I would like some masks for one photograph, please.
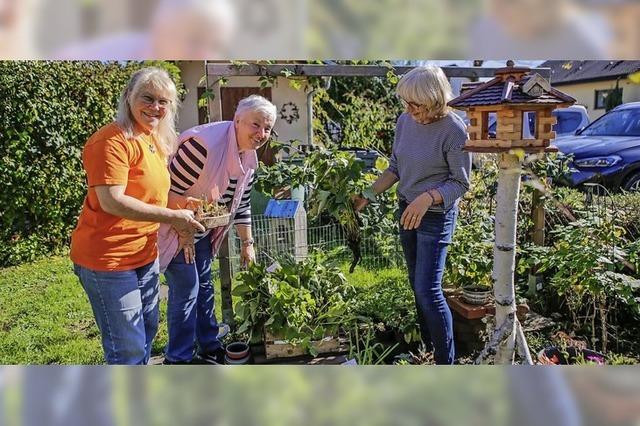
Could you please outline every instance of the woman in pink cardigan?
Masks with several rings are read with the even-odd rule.
[[[165,356],[165,364],[222,364],[224,360],[224,350],[218,338],[219,329],[214,310],[214,294],[211,279],[211,266],[212,260],[229,228],[234,223],[242,242],[241,264],[245,265],[255,260],[251,227],[250,194],[258,162],[256,152],[269,138],[276,118],[276,107],[269,100],[257,95],[252,95],[239,102],[233,121],[216,122],[195,127],[180,134],[178,150],[170,162],[171,186],[168,203],[173,207],[186,206],[189,197],[201,198],[204,193],[210,201],[220,201],[227,205],[233,219],[228,225],[192,235],[179,235],[171,226],[161,226],[159,233],[160,267],[165,274],[169,288],[168,307],[167,311],[169,339]]]

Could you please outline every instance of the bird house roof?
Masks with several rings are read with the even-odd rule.
[[[531,74],[528,68],[507,67],[496,71],[496,75],[491,81],[483,82],[463,83],[460,96],[450,101],[448,105],[455,108],[462,109],[478,106],[485,106],[506,104],[515,105],[553,105],[574,103],[575,99],[551,87],[547,80],[536,74]]]
[[[301,205],[300,201],[296,200],[280,200],[270,199],[264,212],[264,216],[268,217],[277,218],[293,218]]]

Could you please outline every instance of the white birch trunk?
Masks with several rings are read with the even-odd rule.
[[[506,326],[508,329],[506,338],[501,341],[496,349],[495,364],[512,364],[514,360],[516,337],[516,329],[519,325],[515,316],[516,310],[514,278],[518,204],[521,173],[520,161],[516,155],[504,153],[500,155],[495,227],[494,263],[492,276],[494,284],[494,290],[496,313],[496,331]]]

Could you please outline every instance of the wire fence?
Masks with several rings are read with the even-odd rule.
[[[296,229],[294,219],[273,218],[255,214],[252,218],[252,228],[257,261],[269,265],[278,257],[284,255],[291,256],[299,260],[304,258],[313,251],[333,252],[339,259],[349,262],[352,258],[352,253],[347,247],[347,241],[341,226],[337,223],[314,224]],[[551,230],[558,226],[566,225],[587,212],[603,217],[614,217],[623,223],[628,238],[634,239],[640,237],[640,210],[634,203],[615,202],[611,194],[603,191],[594,191],[587,189],[584,194],[584,203],[580,212],[546,199],[544,206],[544,245],[553,244]],[[363,231],[361,243],[361,265],[368,268],[383,268],[403,265],[403,255],[397,229],[388,235],[377,235],[369,231]],[[533,204],[531,197],[522,197],[519,202],[519,243],[531,242],[533,238],[532,210],[537,207]],[[240,239],[232,226],[229,236],[229,255],[232,273],[240,272]],[[486,205],[492,215],[495,211],[495,197],[488,197]],[[471,209],[465,209],[463,204],[459,218],[475,214]]]
[[[308,226],[304,229],[296,229],[294,219],[273,218],[255,214],[252,218],[252,229],[257,263],[270,264],[279,256],[291,256],[298,260],[304,258],[310,253],[315,250],[327,252],[333,251],[337,257],[345,261],[351,261],[352,252],[347,247],[347,241],[341,226],[337,223],[332,223]],[[392,235],[378,235],[364,231],[360,245],[362,257],[360,264],[369,268],[380,268],[397,266],[401,264],[403,260],[402,250],[397,232]],[[241,240],[233,227],[229,234],[229,256],[232,270],[234,274],[241,270],[240,261]]]

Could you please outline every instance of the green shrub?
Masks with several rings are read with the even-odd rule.
[[[137,63],[68,62],[27,61],[23,62],[5,61],[0,63],[0,138],[0,174],[3,178],[3,189],[0,195],[0,266],[13,265],[32,260],[68,245],[70,232],[74,228],[86,191],[86,186],[81,161],[81,153],[84,143],[93,132],[114,119],[119,95],[132,73],[145,64]],[[176,76],[176,66],[167,65],[169,72]]]
[[[238,283],[233,290],[233,295],[239,298],[234,309],[237,316],[238,333],[249,333],[250,339],[261,334],[264,329],[295,344],[299,344],[315,355],[315,350],[311,342],[337,333],[341,327],[349,323],[347,301],[354,289],[347,282],[340,269],[321,252],[315,252],[301,262],[297,262],[292,258],[284,257],[279,259],[279,266],[271,272],[263,265],[255,263],[235,277]]]
[[[399,332],[407,343],[420,341],[420,335],[417,320],[417,315],[414,296],[406,272],[399,270],[393,270],[394,272],[381,277],[375,282],[368,286],[357,287],[357,292],[352,301],[352,311],[361,323],[383,323],[386,328]]]

